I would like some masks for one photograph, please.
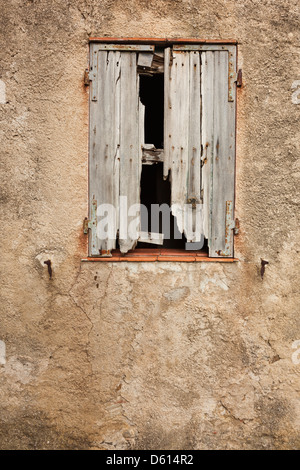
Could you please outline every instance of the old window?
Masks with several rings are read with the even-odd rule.
[[[90,147],[89,180],[90,207],[89,222],[89,255],[93,257],[109,256],[116,249],[125,254],[139,247],[158,246],[190,251],[207,249],[209,257],[233,257],[235,151],[236,45],[232,43],[224,44],[202,43],[195,41],[140,41],[135,43],[131,40],[115,42],[106,40],[92,40],[90,50]]]

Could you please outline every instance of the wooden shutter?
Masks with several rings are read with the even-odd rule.
[[[154,46],[137,46],[131,45],[119,47],[113,44],[92,44],[90,52],[91,80],[90,103],[90,162],[89,166],[90,200],[90,256],[100,256],[116,248],[116,239],[118,232],[122,237],[119,241],[121,251],[125,253],[136,245],[139,234],[139,226],[136,234],[130,239],[127,229],[133,217],[127,217],[128,210],[132,205],[140,203],[140,183],[142,159],[142,148],[141,150],[143,109],[139,99],[139,87],[137,69],[137,55],[139,51],[152,51]],[[97,227],[99,220],[97,209],[102,204],[111,204],[115,209],[108,220],[112,233],[109,239],[102,239],[97,236]],[[127,205],[120,208],[120,196],[127,197]]]
[[[210,257],[233,256],[234,185],[235,165],[235,91],[236,51],[234,46],[204,45],[178,45],[166,50],[165,58],[165,151],[164,174],[166,178],[171,171],[172,193],[172,204],[178,204],[179,208],[188,203],[203,203],[203,234],[208,240]],[[184,228],[181,223],[180,208],[177,215],[179,230],[184,234]]]
[[[235,48],[231,46],[227,51],[219,50],[205,51],[201,53],[202,71],[202,122],[203,132],[202,136],[203,156],[202,182],[204,210],[204,225],[205,235],[208,239],[209,255],[213,257],[233,256],[234,201],[235,185],[235,99],[236,93],[233,75],[236,69]]]
[[[165,52],[165,95],[164,164],[164,177],[166,178],[170,171],[171,189],[171,201],[173,214],[176,218],[179,231],[185,233],[188,242],[200,241],[196,235],[192,236],[187,232],[184,223],[184,206],[189,203],[194,206],[201,202],[201,111],[200,84],[200,54],[196,51],[175,51],[169,48]]]

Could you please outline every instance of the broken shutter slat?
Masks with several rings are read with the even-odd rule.
[[[105,238],[101,237],[99,232],[100,226],[93,225],[91,232],[90,254],[96,256],[101,254],[101,251],[109,251],[115,247],[115,241],[117,228],[117,224],[119,183],[119,162],[118,158],[119,146],[119,108],[120,86],[119,82],[120,68],[120,53],[111,51],[109,53],[101,51],[97,53],[98,55],[98,65],[97,86],[98,102],[91,100],[90,109],[91,116],[90,137],[90,207],[95,203],[98,209],[101,204],[109,204],[115,209],[107,213],[107,220],[112,231],[109,237]]]
[[[146,52],[142,52],[138,54],[138,64],[136,64],[140,67],[145,67],[149,68],[152,66],[153,58],[153,53]]]
[[[228,51],[216,51],[202,53],[203,75],[202,95],[203,99],[203,119],[204,157],[207,161],[204,165],[203,178],[205,213],[209,220],[205,219],[205,231],[208,223],[208,233],[209,255],[213,257],[233,256],[233,237],[230,236],[233,230],[228,228],[233,219],[234,193],[235,149],[235,90],[232,102],[228,100]]]
[[[142,158],[143,154],[143,151],[142,151],[145,144],[145,107],[139,99],[138,105],[139,121],[139,148],[141,156]]]
[[[147,164],[149,165],[159,163],[163,163],[164,161],[164,150],[162,149],[156,149],[154,145],[150,144],[144,144],[143,148],[142,149],[142,160],[143,164]]]
[[[172,136],[170,134],[169,127],[169,123],[171,116],[171,90],[172,86],[171,75],[171,55],[172,53],[171,48],[166,48],[164,52],[164,158],[163,175],[165,180],[168,176],[170,168],[171,170],[170,156],[171,140]]]
[[[139,241],[142,243],[146,243],[159,245],[163,245],[164,238],[164,234],[159,233],[145,232],[140,232],[140,234]]]
[[[140,183],[142,163],[142,151],[140,143],[139,130],[139,124],[141,113],[141,107],[139,113],[139,93],[137,69],[137,61],[136,54],[129,52],[121,52],[121,59],[122,63],[121,70],[121,114],[120,137],[120,195],[126,203],[127,207],[120,207],[120,236],[119,241],[121,253],[125,253],[135,247],[139,236],[140,226],[140,217],[138,207],[140,203]]]

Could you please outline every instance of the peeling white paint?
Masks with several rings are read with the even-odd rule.
[[[300,104],[300,96],[299,98],[300,92],[300,80],[295,80],[292,85],[292,90],[295,90],[292,95],[292,103],[297,105]]]
[[[63,251],[58,249],[56,250],[51,250],[45,249],[36,255],[36,260],[40,263],[43,268],[45,267],[44,261],[50,259],[52,264],[56,267],[63,263],[65,259],[65,255]]]
[[[229,288],[226,283],[222,280],[215,277],[211,278],[208,278],[204,280],[200,283],[200,288],[202,292],[214,286],[221,288],[223,290],[228,291]],[[210,284],[213,284],[213,286],[210,286]]]
[[[6,102],[6,87],[5,83],[1,80],[0,81],[0,104],[5,104]]]
[[[188,287],[179,287],[181,288],[176,288],[164,294],[164,298],[165,297],[170,301],[178,301],[185,297],[189,294],[190,291]]]
[[[292,360],[293,364],[298,365],[300,364],[300,340],[297,340],[293,342],[292,347],[293,349],[297,349],[292,355]]]
[[[31,357],[19,356],[13,356],[7,361],[5,371],[7,376],[11,378],[14,382],[18,382],[24,385],[30,383],[36,379],[38,375],[42,373],[47,369],[48,365],[48,359],[44,359],[40,361],[34,361]]]
[[[4,342],[2,341],[0,341],[0,365],[5,365],[6,363],[6,346]]]

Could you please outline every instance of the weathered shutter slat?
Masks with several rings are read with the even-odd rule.
[[[199,52],[190,52],[189,56],[189,136],[188,147],[189,151],[187,201],[193,208],[193,225],[189,227],[189,231],[186,235],[188,242],[199,242],[201,238],[200,227],[197,231],[196,222],[196,206],[201,203],[201,65]]]
[[[139,114],[139,149],[141,158],[143,158],[143,148],[145,144],[145,107],[139,99],[138,107],[139,106],[138,112]]]
[[[172,137],[169,130],[169,123],[171,116],[171,90],[172,86],[171,73],[171,55],[172,53],[171,48],[166,48],[164,52],[164,164],[163,173],[165,180],[168,176],[170,168],[171,170],[170,155],[171,139]]]
[[[235,89],[232,96],[233,101],[228,101],[228,62],[230,52],[224,51],[202,52],[203,76],[202,96],[203,100],[203,134],[204,156],[207,160],[203,167],[203,180],[205,215],[205,229],[208,233],[209,255],[212,257],[233,256],[233,239],[231,226],[233,218],[234,198],[235,145]]]
[[[178,229],[182,234],[184,231],[184,206],[187,202],[188,165],[189,163],[189,71],[189,53],[181,52],[173,53],[173,61],[171,69],[171,116],[169,122],[170,143],[171,145],[169,150],[170,154],[171,176],[171,193],[172,213],[176,218]]]
[[[146,67],[150,68],[152,65],[154,54],[152,53],[146,52],[142,52],[138,54],[138,61],[137,65],[140,67]]]
[[[188,201],[192,199],[199,204],[201,197],[201,186],[200,182],[201,168],[201,87],[200,85],[201,75],[200,54],[196,52],[189,54],[189,66],[190,70],[189,75],[189,168],[188,191]]]
[[[136,53],[122,52],[121,61],[121,115],[120,138],[120,196],[127,198],[127,212],[123,206],[120,210],[120,235],[119,242],[121,252],[125,253],[136,246],[137,241],[139,237],[140,225],[139,211],[135,210],[140,203],[140,183],[142,163],[142,152],[140,144],[139,131],[139,94]],[[134,223],[137,218],[137,224]],[[133,229],[136,225],[136,230]]]
[[[212,176],[211,176],[213,148],[214,114],[213,98],[214,96],[213,90],[214,82],[214,52],[205,52],[201,54],[202,74],[201,86],[202,106],[202,173],[202,179],[201,183],[203,198],[203,225],[204,237],[209,240],[210,238],[210,230],[211,226],[210,222],[211,218],[211,200],[212,196],[211,187]]]

